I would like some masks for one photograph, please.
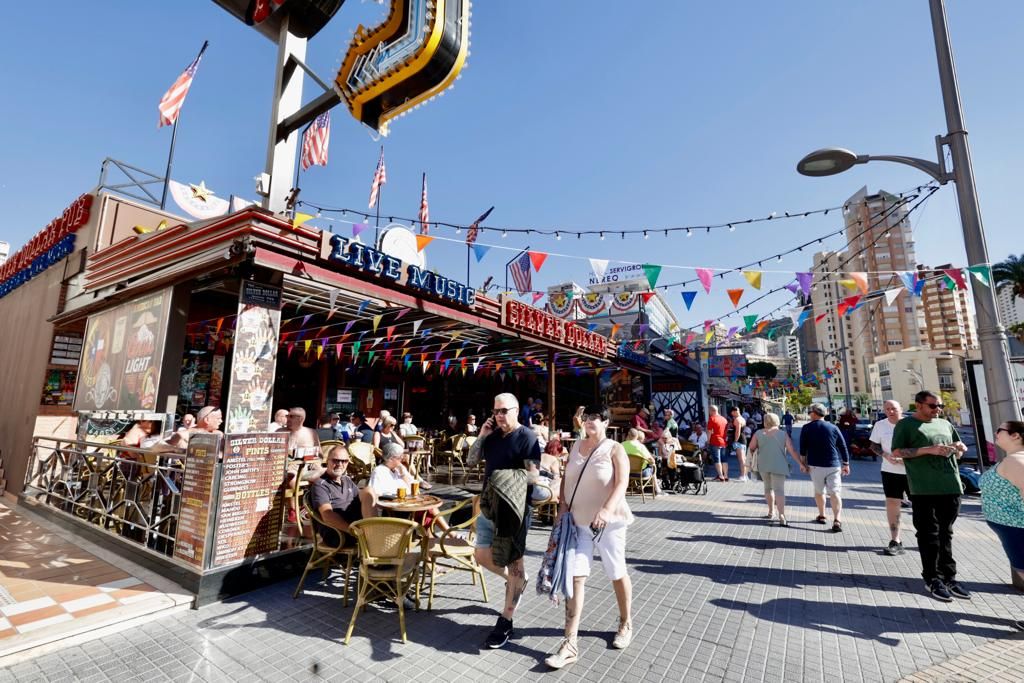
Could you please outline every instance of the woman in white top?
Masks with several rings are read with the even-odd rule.
[[[622,445],[607,437],[608,409],[604,406],[590,406],[585,410],[583,418],[585,437],[574,445],[568,459],[561,486],[559,514],[571,511],[576,526],[577,544],[574,558],[573,597],[567,602],[564,637],[557,652],[545,660],[549,667],[559,669],[578,660],[578,631],[584,599],[584,589],[595,547],[599,552],[606,575],[611,579],[618,604],[620,621],[612,646],[621,650],[629,645],[632,635],[631,612],[631,584],[625,561],[626,527],[634,520],[625,497],[629,473],[629,463]]]
[[[402,422],[399,426],[399,435],[403,438],[411,436],[416,436],[418,433],[418,428],[413,424],[412,420],[413,416],[407,412],[402,415]]]
[[[539,413],[534,413],[531,417],[531,429],[536,434],[541,451],[545,449],[550,436],[550,434],[548,426],[544,424],[544,416]]]
[[[381,496],[396,496],[399,488],[404,488],[407,494],[411,494],[411,484],[416,480],[402,462],[404,454],[402,447],[394,443],[386,443],[382,450],[382,462],[373,469],[367,488],[371,495],[374,507],[376,507]],[[438,523],[443,529],[447,529],[444,519],[439,519]],[[435,516],[438,508],[433,508],[428,512]],[[423,521],[424,526],[429,526],[429,519]]]

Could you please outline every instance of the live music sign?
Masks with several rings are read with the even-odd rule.
[[[501,302],[501,325],[512,330],[528,333],[571,349],[603,357],[607,354],[608,342],[606,337],[582,328],[573,321],[564,320],[547,312],[520,302],[507,296],[503,296]]]

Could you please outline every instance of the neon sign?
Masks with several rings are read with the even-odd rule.
[[[374,28],[358,27],[335,80],[335,87],[356,119],[386,135],[389,121],[449,88],[461,71],[468,55],[469,37],[470,0],[392,0],[387,20]]]
[[[17,252],[0,268],[0,298],[1,298],[73,252],[75,243],[75,234],[89,219],[93,198],[92,194],[83,194],[63,212],[61,216],[52,221]]]
[[[339,235],[330,235],[328,259],[335,261],[433,296],[472,308],[476,302],[476,294],[474,289],[435,272],[427,270],[413,264],[407,264],[403,273],[401,260],[358,242],[354,242]]]

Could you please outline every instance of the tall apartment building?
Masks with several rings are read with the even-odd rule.
[[[866,271],[868,292],[890,289],[903,286],[898,273],[916,269],[913,250],[913,238],[905,206],[900,205],[900,199],[881,190],[877,195],[867,195],[867,187],[863,187],[847,201],[843,216],[846,229],[848,262],[841,269],[846,272]],[[877,355],[923,345],[924,312],[919,299],[902,295],[889,306],[880,298],[863,304],[849,315],[847,340],[852,390],[857,393],[868,391],[867,369]],[[852,293],[844,289],[839,295],[844,298]]]
[[[845,252],[819,252],[814,255],[813,268],[816,283],[813,287],[811,298],[813,310],[811,318],[805,322],[801,329],[810,325],[815,327],[816,348],[805,348],[810,363],[807,371],[818,372],[842,360],[843,352],[847,353],[850,375],[850,394],[859,393],[865,381],[857,381],[864,372],[858,362],[858,356],[849,352],[855,333],[850,316],[838,316],[837,306],[849,293],[838,285],[837,281],[841,276],[836,275],[846,257]],[[843,373],[835,373],[828,382],[830,391],[833,396],[846,394]],[[819,322],[813,322],[821,315],[826,316]],[[808,339],[803,338],[805,345]]]
[[[921,303],[924,315],[923,342],[932,349],[939,350],[966,351],[978,348],[977,332],[973,316],[968,304],[967,290],[950,290],[941,277],[929,281],[922,290]],[[952,264],[944,264],[931,269],[919,265],[918,269],[920,278],[933,278],[937,275],[941,275],[942,270],[952,268]]]
[[[999,320],[1005,326],[1010,326],[1024,322],[1024,298],[1016,297],[1013,293],[1011,285],[1005,284],[997,289],[996,301]]]
[[[776,338],[778,349],[778,354],[793,361],[794,374],[798,376],[803,374],[803,366],[801,358],[801,347],[799,338],[792,335],[784,335]]]

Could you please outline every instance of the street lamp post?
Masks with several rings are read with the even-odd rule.
[[[977,195],[946,19],[944,0],[929,0],[940,82],[948,131],[946,135],[935,137],[938,163],[913,157],[858,155],[843,148],[826,148],[808,154],[797,165],[798,173],[809,176],[825,176],[841,173],[856,165],[874,161],[889,161],[911,166],[926,173],[943,185],[953,180],[956,190],[964,240],[969,266],[988,265],[989,260]],[[1020,420],[1021,412],[1014,391],[1005,330],[998,321],[993,285],[990,280],[988,287],[972,286],[972,291],[978,326],[978,336],[988,394],[989,408],[993,426],[1008,420]],[[953,163],[952,172],[946,169],[943,152],[945,146],[949,149]]]

